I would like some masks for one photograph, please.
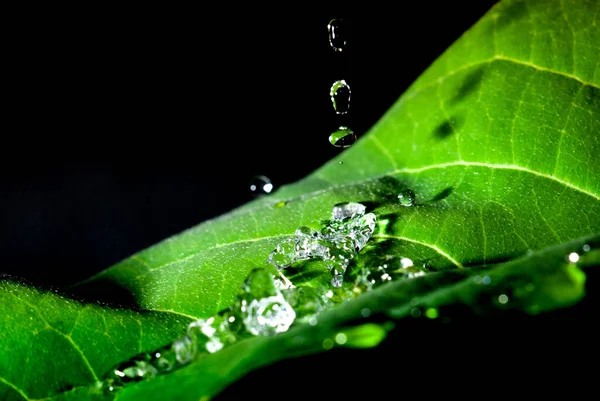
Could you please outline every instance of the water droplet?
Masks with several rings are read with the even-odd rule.
[[[348,84],[345,80],[338,80],[333,83],[330,89],[330,96],[334,110],[335,110],[336,114],[347,114],[350,106],[351,92],[350,86]]]
[[[413,261],[411,259],[407,258],[401,258],[400,263],[402,268],[405,269],[414,265]]]
[[[318,314],[325,309],[325,307],[328,303],[324,302],[321,292],[312,287],[304,286],[300,286],[283,291],[282,292],[286,300],[294,310],[296,314],[296,321],[301,323],[306,322],[310,322]]]
[[[363,308],[361,311],[361,315],[366,318],[370,316],[371,314],[371,313],[370,309],[367,308]]]
[[[272,335],[287,331],[294,321],[296,315],[293,309],[284,298],[282,294],[278,295],[259,299],[254,299],[246,306],[245,310],[244,323],[247,330],[254,335]]]
[[[278,244],[276,248],[270,254],[268,258],[268,262],[273,265],[280,269],[283,269],[289,266],[297,260],[296,249],[296,239],[286,239]]]
[[[425,312],[425,316],[430,319],[436,319],[439,315],[439,313],[437,309],[433,308],[428,308]]]
[[[412,308],[410,313],[412,317],[417,318],[421,316],[421,310],[418,308]]]
[[[206,320],[200,319],[189,324],[187,330],[187,336],[191,338],[196,345],[198,351],[212,353],[219,351],[225,346],[234,343],[237,339],[235,332],[237,329],[235,326],[236,321],[235,316],[226,313],[211,317]]]
[[[331,339],[327,338],[323,341],[322,345],[323,349],[328,350],[332,349],[334,345],[334,343]]]
[[[172,345],[172,348],[175,354],[177,361],[181,364],[187,364],[192,360],[196,353],[197,349],[196,344],[190,337],[186,335],[174,341]]]
[[[329,136],[329,142],[336,147],[340,147],[345,148],[349,147],[355,143],[357,138],[353,131],[347,127],[341,125],[338,129]]]
[[[309,318],[308,322],[311,326],[315,326],[318,322],[317,318],[313,316],[314,317]]]
[[[491,283],[491,279],[490,276],[487,275],[483,277],[481,281],[483,283],[481,284],[487,285]]]
[[[572,263],[574,263],[578,262],[579,258],[580,258],[578,253],[574,252],[573,252],[568,255],[568,261]]]
[[[350,202],[337,203],[339,204],[334,205],[332,212],[332,219],[340,221],[350,218],[359,217],[365,214],[366,207],[360,203]]]
[[[286,206],[287,202],[283,201],[281,201],[277,203],[273,206],[276,208],[281,208],[285,206]]]
[[[339,161],[340,166],[341,165],[345,163],[343,161]]]
[[[331,283],[334,287],[338,288],[342,286],[343,282],[343,275],[339,274],[335,274],[337,275],[334,275],[331,281]]]
[[[346,334],[342,333],[338,333],[335,337],[335,342],[340,345],[342,345],[346,343],[347,342],[347,338]]]
[[[481,284],[482,282],[482,277],[478,275],[477,275],[473,277],[473,281],[477,284]]]
[[[508,296],[505,294],[500,294],[502,295],[498,296],[498,302],[501,304],[506,304],[509,300]]]
[[[582,246],[582,248],[584,252],[589,252],[591,248],[590,245],[586,244]]]
[[[327,26],[329,37],[329,41],[330,45],[334,51],[342,52],[345,47],[347,42],[345,37],[346,35],[346,25],[343,19],[332,19]]]
[[[413,206],[415,202],[415,196],[414,192],[410,189],[404,189],[398,196],[399,201],[402,206],[407,206],[405,207]]]
[[[269,178],[263,175],[259,175],[254,177],[251,181],[249,186],[251,193],[255,196],[267,195],[267,194],[271,193],[274,187]]]

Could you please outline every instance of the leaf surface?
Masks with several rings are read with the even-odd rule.
[[[153,338],[147,348],[173,340],[191,319],[207,317],[230,305],[249,270],[265,266],[268,253],[299,226],[321,228],[335,202],[364,202],[380,221],[372,240],[375,250],[363,256],[363,263],[374,263],[387,255],[407,257],[438,272],[422,278],[391,283],[322,315],[317,326],[299,326],[280,336],[243,341],[172,374],[125,389],[119,400],[170,394],[213,395],[245,372],[276,360],[272,350],[280,350],[277,359],[320,351],[326,338],[330,339],[366,308],[400,319],[414,308],[404,297],[418,298],[427,309],[457,302],[478,307],[482,292],[488,300],[499,294],[474,282],[473,269],[489,269],[492,283],[520,275],[516,282],[507,279],[507,288],[518,289],[536,283],[533,299],[522,294],[515,306],[530,313],[573,304],[583,295],[583,278],[563,257],[600,233],[600,5],[595,1],[528,0],[505,0],[493,8],[425,71],[373,128],[351,147],[306,178],[218,218],[203,223],[132,256],[79,286],[85,292],[111,282],[130,292],[139,308],[155,313],[147,315],[75,304],[11,284],[2,285],[2,316],[12,316],[14,323],[1,336],[5,347],[0,359],[0,387],[8,399],[47,397],[91,381],[116,362],[140,351],[140,327]],[[323,274],[310,274],[313,270],[289,270],[289,276],[308,285],[324,285]],[[416,206],[402,207],[395,196],[407,187],[416,193]],[[65,392],[57,399],[84,399],[92,396],[88,387]],[[62,360],[53,360],[54,350],[68,350]],[[365,325],[376,339],[381,330]],[[365,335],[365,345],[378,343]],[[71,367],[58,370],[54,364]],[[110,338],[119,337],[118,347]],[[27,359],[35,354],[35,365]]]

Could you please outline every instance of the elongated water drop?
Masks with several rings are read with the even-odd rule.
[[[365,213],[366,207],[360,203],[352,202],[343,202],[334,205],[332,212],[332,219],[341,221],[347,218],[351,218],[363,216]]]
[[[263,175],[258,175],[253,178],[250,183],[249,186],[251,193],[255,196],[265,195],[271,193],[274,187],[269,178]]]
[[[333,145],[337,147],[347,148],[355,143],[357,138],[353,131],[347,127],[341,125],[338,129],[329,136],[329,142]]]
[[[335,110],[336,114],[345,114],[349,111],[351,96],[351,91],[350,87],[345,80],[338,80],[333,83],[330,89],[330,95],[334,110]]]
[[[346,27],[344,20],[340,19],[333,19],[328,23],[329,43],[333,50],[339,52],[343,51],[346,46],[347,42],[345,29]]]
[[[413,206],[415,202],[415,197],[416,199],[414,192],[410,189],[405,189],[398,195],[399,203],[403,206],[410,207],[408,206]]]

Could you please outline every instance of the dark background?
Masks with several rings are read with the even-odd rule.
[[[416,77],[494,3],[490,1],[470,2],[412,2],[409,7],[397,5],[392,9],[371,4],[319,6],[291,3],[269,5],[213,3],[209,7],[165,5],[157,6],[84,6],[80,8],[27,8],[12,14],[12,29],[3,52],[5,110],[0,162],[0,271],[39,285],[59,286],[81,280],[156,242],[251,200],[248,184],[254,175],[268,175],[276,187],[302,178],[340,151],[328,144],[328,135],[340,124],[348,124],[359,136],[374,124]],[[295,395],[309,395],[308,382],[323,385],[326,396],[349,396],[363,390],[384,394],[388,385],[402,393],[405,386],[427,393],[427,383],[449,376],[470,378],[478,374],[519,369],[541,356],[571,355],[552,334],[567,321],[572,325],[586,309],[529,319],[511,315],[478,320],[475,326],[459,322],[468,312],[456,312],[453,324],[415,320],[377,350],[352,352],[340,350],[299,361],[288,361],[254,372],[224,392],[222,398],[268,392],[285,398],[290,387]],[[332,112],[328,89],[335,79],[347,79],[353,91],[349,117],[342,120]],[[335,54],[329,47],[326,26],[331,18],[344,18],[349,25],[349,51]],[[455,365],[466,358],[467,370],[458,372]],[[519,349],[506,356],[503,349]]]

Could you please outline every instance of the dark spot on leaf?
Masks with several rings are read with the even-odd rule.
[[[446,198],[452,194],[454,190],[454,187],[451,186],[446,188],[432,198],[431,201],[434,202],[442,200]]]
[[[457,132],[463,122],[463,120],[457,116],[454,116],[444,121],[440,124],[438,126],[434,131],[434,136],[439,139],[444,139]]]
[[[462,101],[468,96],[477,92],[481,85],[483,78],[485,74],[485,68],[479,67],[467,74],[467,75],[461,83],[457,94],[452,98],[450,103],[453,105]]]
[[[514,24],[525,17],[528,13],[527,8],[525,1],[517,1],[513,2],[509,2],[503,3],[497,7],[499,12],[495,25],[496,34],[508,26]]]

